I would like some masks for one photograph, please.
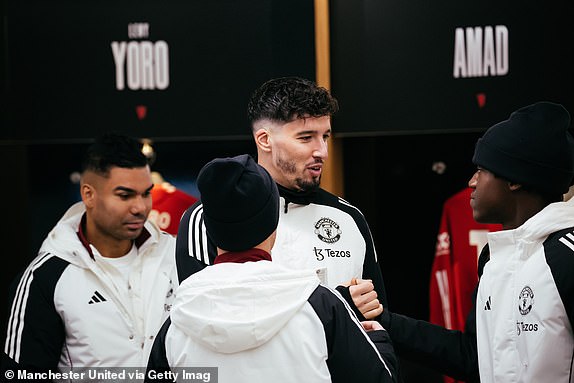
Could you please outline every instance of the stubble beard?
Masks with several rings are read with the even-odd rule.
[[[300,178],[296,178],[296,183],[300,190],[304,192],[311,191],[318,189],[320,185],[320,182],[321,176],[314,178],[310,181],[306,181]]]
[[[314,178],[310,181],[305,180],[300,177],[295,177],[294,181],[296,189],[303,192],[312,191],[318,189],[320,185],[320,182],[321,176]],[[295,161],[286,161],[280,158],[276,159],[276,165],[281,171],[283,173],[287,175],[296,175],[297,171]]]

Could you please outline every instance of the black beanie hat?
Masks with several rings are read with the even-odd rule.
[[[473,158],[473,163],[507,180],[528,186],[537,191],[553,195],[566,193],[574,178],[574,138],[568,131],[570,123],[570,116],[568,112],[562,105],[549,102],[539,102],[520,109],[512,113],[508,119],[492,126],[486,132],[477,142]]]
[[[203,205],[203,214],[207,231],[217,247],[229,251],[242,251],[247,250],[259,244],[269,237],[276,229],[279,217],[279,196],[276,184],[267,171],[259,165],[248,155],[242,155],[230,158],[218,158],[211,161],[204,166],[199,173],[197,183]]]

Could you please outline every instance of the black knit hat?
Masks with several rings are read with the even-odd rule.
[[[203,205],[203,214],[207,231],[217,247],[229,251],[242,251],[247,250],[259,244],[269,237],[276,229],[279,217],[279,196],[276,184],[267,171],[259,165],[248,155],[242,155],[230,158],[218,158],[211,161],[204,166],[199,173],[197,183]]]
[[[510,181],[528,186],[537,191],[553,195],[566,193],[574,178],[574,138],[568,131],[570,123],[570,116],[568,112],[562,105],[549,102],[539,102],[520,109],[512,113],[508,119],[492,126],[486,132],[477,142],[473,159],[473,163],[497,175]]]

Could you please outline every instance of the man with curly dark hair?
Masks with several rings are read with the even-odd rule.
[[[324,89],[315,86],[306,80],[295,78],[281,78],[266,82],[253,94],[248,106],[248,114],[258,151],[258,162],[268,170],[277,183],[290,190],[301,192],[310,191],[319,187],[323,164],[328,155],[327,140],[331,134],[330,118],[338,109],[337,101]]]
[[[320,286],[320,280],[313,269],[296,270],[288,265],[277,264],[270,254],[275,241],[279,219],[279,191],[270,174],[247,154],[238,156],[214,159],[202,168],[197,179],[198,188],[202,196],[203,218],[210,237],[217,246],[217,255],[213,264],[187,278],[178,288],[170,316],[156,337],[148,364],[147,383],[157,383],[156,378],[177,375],[182,368],[216,366],[218,382],[334,382],[390,383],[398,381],[396,356],[387,332],[375,321],[359,322],[340,296],[324,286]]]
[[[358,209],[342,199],[319,187],[324,164],[328,156],[328,141],[331,135],[331,116],[339,110],[337,100],[325,89],[308,80],[296,77],[283,77],[269,80],[259,87],[252,95],[248,105],[248,117],[257,149],[258,163],[268,171],[277,184],[280,195],[280,217],[276,240],[272,253],[273,261],[294,269],[315,269],[325,285],[338,289],[351,305],[360,319],[373,319],[379,316],[386,301],[385,289],[370,230],[364,217]],[[199,202],[184,214],[178,234],[176,256],[180,281],[207,265],[211,265],[216,255],[215,247],[203,223],[203,207]]]

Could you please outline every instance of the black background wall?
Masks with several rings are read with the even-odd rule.
[[[114,129],[139,137],[196,140],[249,138],[245,117],[245,104],[251,92],[267,78],[289,75],[297,75],[313,79],[315,75],[313,2],[305,0],[200,1],[196,0],[137,1],[89,0],[80,3],[69,0],[6,0],[2,32],[6,33],[2,47],[4,71],[0,74],[5,82],[2,120],[5,124],[0,132],[0,141],[37,142],[86,142],[103,130]]]
[[[332,89],[343,105],[338,118],[339,132],[346,136],[359,135],[401,134],[481,131],[494,122],[505,119],[511,111],[542,99],[562,103],[570,110],[574,110],[574,45],[570,43],[574,35],[571,21],[572,5],[562,0],[550,0],[544,3],[518,0],[466,2],[447,0],[439,2],[389,0],[383,1],[360,0],[351,2],[334,0],[331,4]]]
[[[410,135],[345,138],[344,143],[345,198],[360,208],[368,220],[374,239],[387,291],[390,309],[395,312],[428,321],[430,275],[443,204],[446,199],[465,187],[475,168],[471,162],[474,145],[480,133],[451,133],[447,134]],[[417,364],[402,359],[405,382],[438,382],[442,381],[436,372]],[[440,173],[433,169],[444,165],[444,172]]]
[[[474,145],[479,134],[463,134],[393,136],[373,138],[347,138],[344,143],[345,163],[345,197],[359,207],[367,218],[373,234],[388,293],[389,302],[393,311],[423,319],[428,318],[428,287],[443,203],[446,199],[466,186],[475,169],[471,161]],[[432,168],[444,163],[444,173],[440,174]]]

